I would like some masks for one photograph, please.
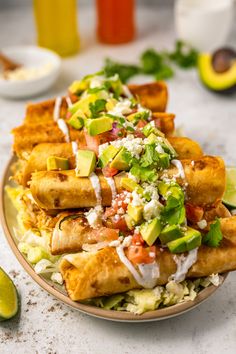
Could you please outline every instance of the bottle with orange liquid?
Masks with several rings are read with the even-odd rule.
[[[135,25],[134,20],[135,4],[135,0],[96,0],[97,10],[97,35],[99,40],[104,43],[111,44],[119,44],[128,42],[132,41],[135,35]]]
[[[77,53],[79,46],[79,37],[77,29],[77,4],[76,0],[34,0],[34,9],[37,31],[39,45],[53,50],[62,56],[68,56]]]

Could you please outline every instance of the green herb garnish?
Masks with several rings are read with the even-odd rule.
[[[106,102],[106,100],[104,99],[100,99],[96,100],[93,104],[92,101],[89,105],[89,108],[91,112],[91,116],[92,118],[96,118],[99,117],[99,113],[105,110]]]
[[[208,233],[203,237],[203,243],[208,246],[211,247],[218,247],[220,243],[223,238],[222,231],[221,233],[221,228],[219,219],[218,218],[215,222],[210,225],[210,229]]]

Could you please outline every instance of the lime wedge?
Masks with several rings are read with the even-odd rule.
[[[228,207],[232,208],[236,208],[236,167],[227,167],[226,170],[226,189],[223,197],[223,201]]]
[[[18,296],[16,288],[14,284],[7,274],[0,267],[0,321],[3,321],[11,318],[16,315],[16,314],[18,310]]]

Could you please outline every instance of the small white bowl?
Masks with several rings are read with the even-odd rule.
[[[32,78],[24,80],[11,80],[0,78],[0,95],[4,97],[13,98],[22,98],[31,97],[36,95],[45,91],[51,87],[58,77],[60,72],[61,66],[61,60],[59,56],[55,53],[47,49],[41,48],[34,46],[15,46],[1,49],[1,52],[14,61],[22,65],[27,68],[41,68],[46,65],[51,65],[47,72],[43,73],[41,77]]]

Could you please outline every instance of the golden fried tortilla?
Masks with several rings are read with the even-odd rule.
[[[46,171],[36,172],[32,174],[32,179],[30,185],[30,189],[33,197],[38,205],[44,209],[60,209],[83,208],[95,207],[97,203],[95,192],[89,178],[82,178],[76,177],[74,169],[66,171]],[[194,164],[191,160],[182,160],[182,164],[185,172],[185,180],[178,176],[179,170],[174,166],[163,172],[163,176],[170,178],[176,176],[177,182],[186,188],[187,200],[193,204],[202,206],[214,204],[221,200],[225,189],[225,168],[223,160],[218,157],[206,156],[198,160],[194,160]],[[111,190],[105,178],[102,174],[98,174],[101,187],[102,201],[102,206],[111,206],[112,198]],[[114,180],[118,194],[122,191],[121,179],[125,174],[115,175]]]
[[[71,299],[75,301],[83,300],[95,297],[115,294],[142,287],[137,283],[132,274],[128,269],[121,261],[115,249],[110,247],[94,252],[85,252],[67,256],[61,261],[60,268],[65,284],[66,288]],[[187,278],[195,278],[208,276],[214,273],[221,273],[236,269],[236,217],[232,217],[227,220],[225,218],[222,225],[222,230],[227,240],[223,240],[221,246],[217,248],[212,248],[205,246],[201,246],[198,251],[198,255],[196,263],[192,265],[187,274]],[[155,285],[163,285],[167,283],[170,276],[176,272],[177,267],[172,255],[166,248],[163,252],[158,252],[157,261],[160,268],[160,275]]]
[[[35,146],[30,155],[28,160],[25,165],[22,171],[22,185],[26,186],[31,177],[31,173],[38,171],[43,171],[47,170],[47,164],[46,164],[48,156],[56,156],[66,158],[69,160],[70,169],[75,169],[75,159],[71,143],[44,143]],[[170,137],[168,139],[171,144],[176,151],[179,159],[198,159],[202,157],[203,153],[198,143],[190,139],[183,137]]]

